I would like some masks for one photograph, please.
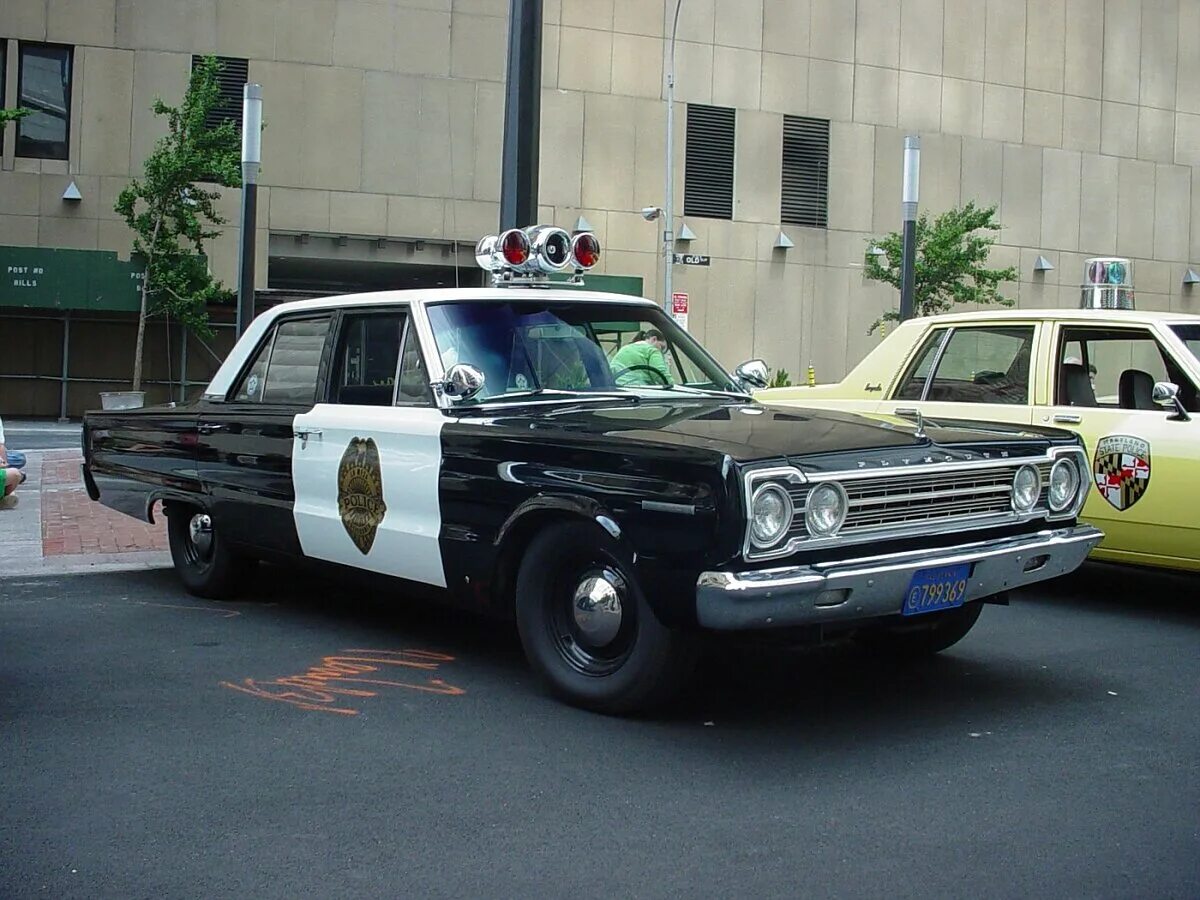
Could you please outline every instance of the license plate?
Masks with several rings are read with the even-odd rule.
[[[914,575],[905,596],[902,611],[905,616],[917,615],[961,606],[964,602],[970,575],[970,563],[943,567],[918,570]]]

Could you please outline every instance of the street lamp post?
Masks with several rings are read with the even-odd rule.
[[[918,135],[909,135],[905,137],[904,151],[902,201],[903,234],[901,280],[900,321],[905,321],[914,317],[915,311],[915,276],[916,224],[919,188],[920,141]]]
[[[673,218],[673,198],[674,123],[675,48],[677,30],[682,0],[676,0],[669,46],[668,59],[666,70],[666,93],[667,97],[665,186],[663,219],[664,289],[662,302],[664,309],[669,309],[672,301],[674,249]]]
[[[243,88],[242,154],[241,243],[239,253],[239,284],[236,323],[237,337],[241,336],[254,318],[255,302],[255,271],[257,186],[261,155],[262,109],[262,85],[248,83]]]

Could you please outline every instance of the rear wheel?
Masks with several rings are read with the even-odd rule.
[[[612,538],[589,522],[574,522],[544,530],[530,544],[521,563],[516,584],[516,618],[521,641],[530,664],[557,696],[575,705],[607,713],[620,714],[646,709],[666,701],[679,690],[692,670],[697,653],[692,637],[662,626],[647,603],[631,561]]]
[[[978,620],[984,605],[982,601],[974,601],[957,608],[927,615],[903,624],[864,629],[856,637],[859,643],[877,652],[895,657],[912,658],[933,655],[952,646],[965,637]]]
[[[227,599],[236,592],[250,568],[250,560],[232,550],[220,535],[209,514],[195,507],[173,505],[167,510],[169,543],[174,566],[186,589],[192,594],[209,599]]]

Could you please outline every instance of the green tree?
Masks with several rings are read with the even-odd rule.
[[[995,220],[996,206],[981,208],[970,201],[966,206],[943,213],[931,222],[926,214],[921,214],[916,224],[916,248],[914,305],[916,315],[921,316],[949,312],[954,304],[970,303],[1012,306],[1014,302],[999,293],[998,284],[1017,279],[1016,268],[992,269],[985,267],[989,251],[997,239],[986,232],[999,232],[1001,227]],[[885,282],[901,290],[902,233],[894,232],[882,238],[869,241],[864,258],[866,276],[873,280]],[[899,311],[893,308],[873,323],[866,333],[870,334],[886,322],[899,320]],[[872,252],[874,246],[885,252],[880,256]]]
[[[133,376],[133,391],[141,390],[144,336],[148,316],[167,313],[201,336],[211,336],[206,308],[210,301],[230,298],[232,294],[210,275],[203,253],[203,243],[221,234],[213,227],[227,224],[214,207],[220,193],[197,185],[201,182],[236,188],[241,184],[239,134],[229,119],[212,129],[206,126],[206,118],[221,104],[217,76],[221,64],[211,55],[196,63],[180,106],[170,106],[157,98],[151,109],[166,120],[168,129],[144,163],[142,178],[133,180],[118,196],[114,209],[134,232],[133,252],[144,264]]]

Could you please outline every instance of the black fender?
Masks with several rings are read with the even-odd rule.
[[[164,506],[164,516],[167,504],[177,503],[195,508],[201,511],[211,513],[207,495],[199,494],[173,489],[160,489],[150,492],[146,499],[144,520],[155,525],[154,508],[155,504],[161,501]]]
[[[494,544],[496,561],[492,579],[498,600],[510,608],[514,600],[515,580],[525,549],[539,531],[556,518],[577,518],[594,522],[612,537],[633,562],[648,602],[662,623],[671,627],[695,627],[695,575],[662,566],[653,559],[640,556],[614,514],[594,497],[566,494],[541,494],[526,500],[515,509],[498,532]]]
[[[506,611],[511,611],[514,595],[516,576],[526,548],[540,530],[554,520],[566,518],[587,520],[593,522],[611,536],[636,562],[636,553],[613,513],[592,497],[567,494],[539,494],[524,501],[511,513],[497,532],[493,544],[492,595]]]

